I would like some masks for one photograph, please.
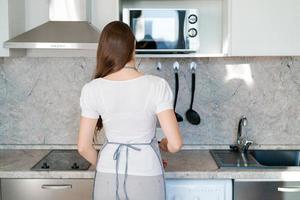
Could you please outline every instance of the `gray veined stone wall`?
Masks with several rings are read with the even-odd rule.
[[[180,59],[180,87],[177,111],[183,116],[189,106],[190,96],[190,83],[191,75],[189,69],[189,64],[192,60],[198,63],[196,74],[196,87],[194,108],[201,115],[202,123],[198,126],[191,125],[185,121],[180,125],[186,144],[232,144],[236,138],[237,122],[241,115],[247,115],[249,123],[246,131],[249,137],[254,140],[256,144],[300,144],[300,57],[245,57],[239,58],[224,58]],[[23,57],[21,58],[6,58],[0,65],[0,144],[76,144],[80,111],[79,106],[79,97],[81,88],[85,82],[89,81],[93,72],[95,64],[95,58],[33,58]],[[172,66],[175,59],[161,59],[162,67],[161,72],[155,69],[156,59],[141,59],[140,70],[148,74],[153,74],[164,77],[174,90],[174,76]]]

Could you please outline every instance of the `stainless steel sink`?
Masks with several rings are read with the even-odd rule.
[[[250,151],[250,153],[261,165],[268,166],[300,166],[300,151],[298,150],[254,150]]]
[[[211,150],[211,153],[217,164],[221,168],[235,167],[242,168],[280,168],[294,166],[300,166],[300,150],[252,150],[245,154],[243,154],[237,151],[229,150]]]
[[[230,167],[249,168],[254,168],[261,167],[261,166],[254,158],[251,154],[242,154],[236,151],[230,150],[210,150],[211,154],[215,160],[218,166],[222,168],[222,167],[226,167],[226,168]]]

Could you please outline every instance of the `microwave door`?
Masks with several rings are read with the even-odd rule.
[[[180,33],[179,22],[179,17],[177,11],[171,10],[133,10],[130,17],[130,25],[132,28],[137,40],[137,49],[142,50],[156,50],[154,51],[160,50],[165,51],[173,49],[177,49],[178,43],[178,37]]]
[[[189,46],[186,41],[186,17],[187,13],[186,10],[158,9],[147,9],[143,10],[130,10],[129,14],[129,18],[128,22],[133,31],[137,41],[136,48],[138,52],[175,52],[188,51],[187,47]]]
[[[130,15],[130,27],[131,27],[133,31],[137,41],[136,46],[137,49],[158,49],[157,44],[153,33],[155,28],[155,24],[157,20],[152,16],[156,16],[155,11],[149,10],[131,10]]]

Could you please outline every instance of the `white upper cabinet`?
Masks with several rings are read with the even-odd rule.
[[[8,39],[9,38],[8,21],[8,4],[7,0],[5,2],[4,0],[0,0],[0,11],[1,15],[0,20],[0,44],[1,42],[0,51],[0,57],[3,56],[9,56],[9,51],[6,49],[2,47],[4,41]]]
[[[229,55],[236,56],[287,56],[300,55],[300,0],[229,0],[229,18],[231,18],[229,25]]]
[[[24,11],[23,6],[24,8],[24,1],[20,0],[0,0],[0,57],[5,57],[13,55],[18,55],[25,52],[18,50],[11,50],[3,47],[3,43],[9,39],[23,32],[24,32],[25,28]]]

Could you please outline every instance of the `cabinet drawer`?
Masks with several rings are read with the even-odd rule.
[[[76,200],[90,200],[92,196],[93,184],[93,179],[1,179],[2,200],[41,200],[65,200],[69,199]]]
[[[234,200],[289,200],[299,200],[300,198],[300,182],[277,182],[269,181],[271,182],[263,181],[249,182],[239,181],[235,181],[234,186]]]

